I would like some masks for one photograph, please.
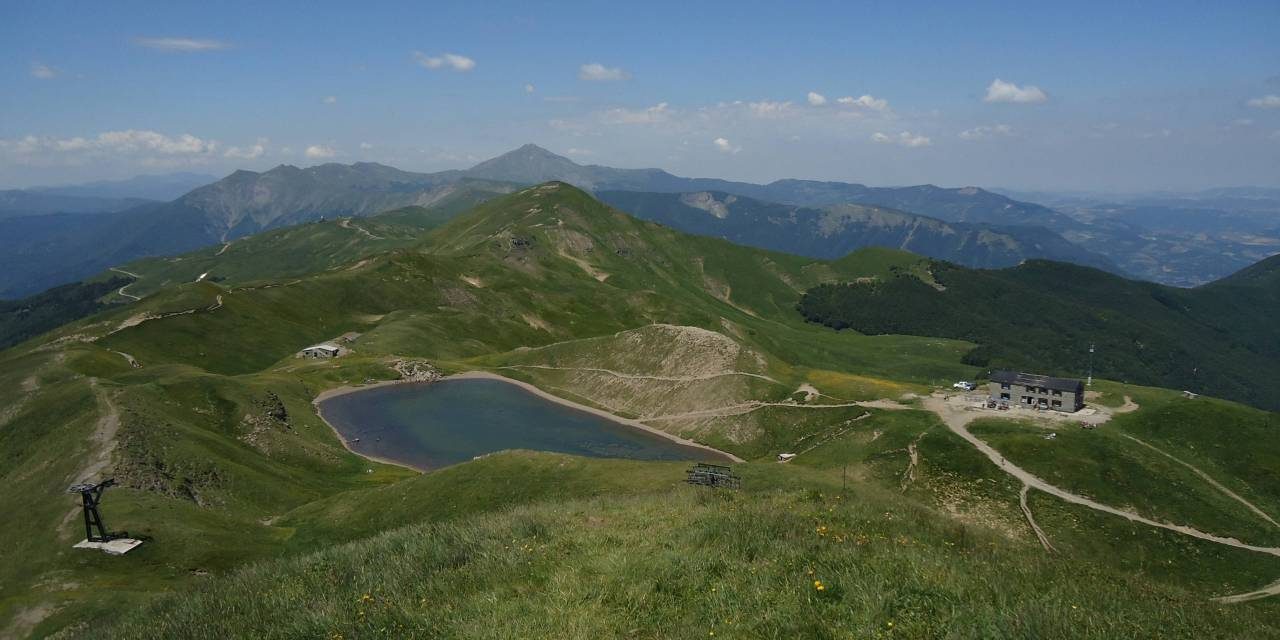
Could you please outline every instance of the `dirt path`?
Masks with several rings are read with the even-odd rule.
[[[775,379],[765,375],[746,372],[731,371],[693,376],[659,376],[640,374],[630,374],[602,368],[580,367],[560,367],[545,365],[511,365],[498,368],[503,369],[533,369],[567,371],[581,371],[606,374],[623,379],[636,380],[647,380],[677,382],[692,382],[716,379],[721,377],[736,376],[753,377],[777,384],[782,384]]]
[[[1024,483],[1020,492],[1020,507],[1030,527],[1046,551],[1051,552],[1056,552],[1046,535],[1036,522],[1028,504],[1027,497],[1030,487]]]
[[[857,402],[834,404],[801,404],[789,402],[777,402],[749,401],[742,403],[723,407],[672,414],[643,417],[647,421],[662,421],[703,418],[725,417],[741,415],[768,407],[784,407],[798,409],[825,409],[859,407],[877,407],[874,403]]]
[[[1214,598],[1213,601],[1228,604],[1246,602],[1272,596],[1280,595],[1280,580],[1258,590],[1241,594]]]
[[[111,267],[109,270],[128,275],[134,278],[135,282],[128,283],[118,289],[118,294],[124,297],[130,298],[136,301],[141,299],[140,297],[126,292],[125,289],[135,283],[141,276],[119,268]]]
[[[223,246],[220,249],[215,255],[215,257],[223,255],[231,246],[233,244],[230,242],[224,242]]]
[[[918,440],[908,443],[907,450],[909,463],[903,474],[900,486],[900,491],[905,491],[910,484],[915,481],[916,472],[919,462],[919,454],[917,444]]]
[[[1135,437],[1125,434],[1120,434],[1125,437],[1166,457],[1189,469],[1219,491],[1241,504],[1274,526],[1280,528],[1280,524],[1259,508],[1220,483],[1204,472],[1192,465],[1160,449]]]
[[[995,449],[969,431],[966,426],[977,415],[950,407],[943,398],[929,397],[924,400],[925,407],[937,413],[949,429],[985,455],[1003,471],[1029,486],[1073,504],[1124,518],[1135,522],[1223,545],[1265,554],[1280,558],[1280,547],[1268,547],[1249,544],[1236,539],[1204,532],[1189,526],[1157,521],[1134,512],[1117,508],[1060,488],[1019,467],[1006,459]]]
[[[343,218],[339,220],[339,226],[346,229],[354,230],[366,236],[370,239],[376,240],[385,239],[380,236],[375,235],[360,226],[352,224],[350,218]]]

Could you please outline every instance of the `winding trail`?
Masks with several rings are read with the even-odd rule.
[[[944,399],[930,396],[924,400],[925,407],[937,413],[950,430],[971,444],[1005,472],[1029,486],[1068,502],[1127,519],[1131,521],[1232,547],[1270,555],[1280,558],[1280,547],[1269,547],[1249,544],[1233,538],[1204,532],[1189,526],[1157,521],[1134,512],[1110,506],[1058,487],[1019,467],[1006,459],[994,448],[970,432],[965,425],[977,416],[963,411],[958,411],[948,407]]]
[[[1251,601],[1272,596],[1280,595],[1280,580],[1258,590],[1241,594],[1213,598],[1213,601],[1226,604],[1231,604]]]
[[[109,270],[124,274],[132,277],[136,280],[127,284],[118,289],[118,294],[124,297],[130,298],[136,301],[141,300],[140,297],[126,292],[125,289],[135,283],[142,276],[116,267],[111,267]]]
[[[581,371],[607,374],[621,379],[665,381],[672,382],[695,382],[731,376],[742,376],[758,378],[776,384],[782,383],[766,375],[746,372],[733,371],[708,374],[696,376],[659,376],[639,374],[630,374],[602,368],[580,367],[560,367],[545,365],[510,365],[498,368],[502,369],[533,369],[567,371]]]
[[[969,431],[966,425],[978,416],[972,413],[949,406],[944,398],[932,396],[924,399],[924,406],[938,415],[950,430],[968,442],[985,455],[1003,471],[1023,482],[1022,499],[1024,513],[1030,519],[1029,509],[1025,505],[1025,495],[1029,488],[1034,488],[1059,498],[1065,501],[1152,527],[1163,529],[1222,545],[1269,555],[1280,558],[1280,547],[1268,547],[1249,544],[1233,538],[1204,532],[1189,526],[1157,521],[1133,512],[1106,505],[1055,486],[1008,461],[995,449]],[[1219,597],[1212,600],[1224,603],[1238,603],[1280,594],[1280,580],[1260,589],[1249,593]]]
[[[642,419],[649,421],[663,421],[696,418],[709,418],[741,415],[768,407],[782,407],[798,409],[825,409],[859,407],[878,407],[874,404],[865,402],[858,402],[835,404],[801,404],[790,402],[777,402],[749,401],[742,403],[716,408],[656,416],[647,416]]]
[[[366,236],[370,239],[377,240],[384,239],[383,237],[373,234],[367,230],[357,225],[353,225],[350,218],[341,218],[338,223],[340,227],[347,229],[354,230]]]
[[[1056,552],[1044,531],[1040,528],[1036,522],[1028,504],[1027,497],[1030,487],[1024,483],[1020,492],[1020,507],[1029,525],[1046,551],[1051,552]]]
[[[223,246],[222,246],[218,252],[214,254],[216,258],[216,256],[220,256],[224,253],[231,247],[232,243],[230,242],[224,242]]]
[[[1125,434],[1120,434],[1125,437],[1170,459],[1189,469],[1219,491],[1241,504],[1274,526],[1280,529],[1280,524],[1258,507],[1224,486],[1207,474],[1196,467],[1154,446],[1135,437]]]

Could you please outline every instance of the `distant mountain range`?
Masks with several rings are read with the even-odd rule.
[[[1072,218],[1081,224],[1063,227],[1062,236],[1112,257],[1123,271],[1140,278],[1180,286],[1195,286],[1212,281],[1280,252],[1280,190],[1257,187],[1230,187],[1183,193],[1093,194],[1041,192],[1003,192],[1011,197],[1035,200]]]
[[[580,165],[535,145],[525,145],[513,151],[481,163],[467,171],[466,175],[531,184],[554,180],[561,180],[590,191],[694,192],[717,191],[776,203],[810,207],[852,203],[890,208],[936,218],[943,221],[1056,228],[1079,225],[1076,221],[1044,206],[1022,202],[977,187],[945,188],[929,185],[902,187],[870,187],[860,184],[789,179],[776,181],[764,185],[716,179],[679,177],[659,169],[620,169],[596,165]]]
[[[326,218],[369,215],[398,207],[444,205],[459,199],[472,203],[514,189],[511,185],[430,174],[416,174],[374,164],[327,164],[305,169],[284,165],[263,173],[238,171],[212,184],[200,187],[171,202],[145,204],[113,213],[61,213],[0,219],[0,298],[18,297],[77,280],[143,256],[172,255],[271,229]]]
[[[875,246],[896,248],[973,267],[994,268],[1013,266],[1032,256],[1116,271],[1115,265],[1106,258],[1088,251],[1043,228],[1019,226],[998,227],[980,224],[955,223],[887,208],[857,204],[833,204],[819,208],[774,203],[720,192],[668,193],[605,191],[596,194],[601,200],[630,214],[691,233],[720,237],[736,243],[817,258],[834,259],[861,248]]]
[[[55,213],[97,213],[121,211],[153,201],[170,201],[200,186],[218,180],[215,176],[185,173],[139,176],[125,180],[101,181],[72,185],[37,187],[22,189],[0,190],[0,218]]]
[[[177,172],[157,175],[143,175],[121,180],[108,180],[69,185],[36,187],[25,189],[26,191],[45,194],[84,197],[130,198],[160,201],[168,201],[179,197],[198,187],[217,181],[218,176],[188,172]]]
[[[747,244],[818,257],[832,257],[863,246],[892,246],[974,267],[1009,266],[1031,258],[1062,260],[1176,284],[1195,284],[1245,266],[1241,259],[1274,250],[1264,243],[1239,256],[1215,254],[1212,249],[1151,239],[1140,224],[1024,202],[978,187],[944,188],[931,185],[892,187],[789,179],[763,185],[707,178],[683,178],[659,169],[625,169],[579,164],[534,145],[526,145],[465,170],[418,174],[375,163],[327,164],[304,168],[282,165],[265,172],[239,171],[166,202],[123,200],[110,195],[152,193],[208,178],[194,174],[144,177],[130,181],[0,193],[0,299],[31,294],[140,257],[170,255],[272,229],[325,218],[369,215],[404,206],[428,206],[455,197],[476,201],[529,184],[560,180],[593,192],[626,211],[686,231],[727,238]],[[1259,193],[1223,192],[1219,198],[1259,198]]]

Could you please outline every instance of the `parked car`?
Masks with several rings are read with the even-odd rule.
[[[976,385],[974,383],[966,381],[960,381],[953,384],[953,388],[956,389],[966,391],[973,391],[976,389]]]

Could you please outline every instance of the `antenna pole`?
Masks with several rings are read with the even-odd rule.
[[[1087,382],[1087,386],[1092,387],[1093,371],[1093,360],[1095,349],[1094,343],[1091,343],[1089,347],[1088,373]]]

